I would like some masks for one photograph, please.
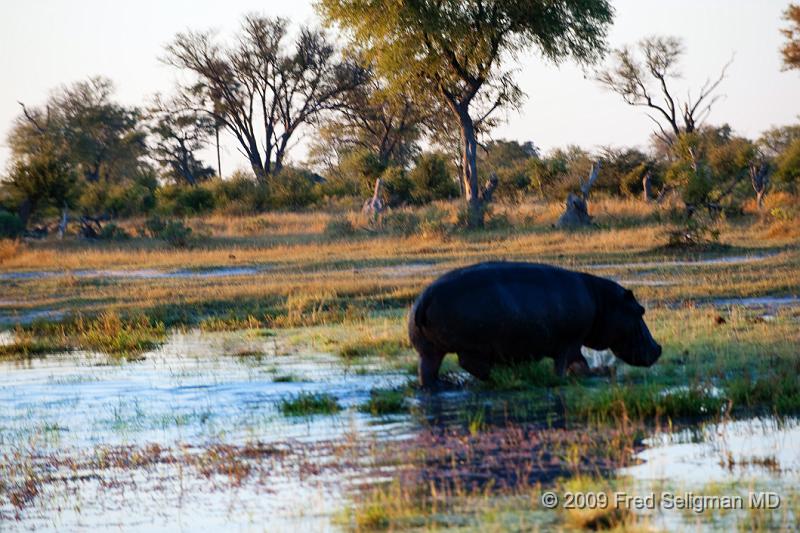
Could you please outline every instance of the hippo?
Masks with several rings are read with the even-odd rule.
[[[608,279],[544,264],[515,262],[486,262],[450,271],[436,280],[423,291],[414,304],[409,315],[409,339],[419,355],[419,379],[423,388],[436,388],[441,361],[447,353],[457,353],[460,366],[478,379],[487,380],[494,365],[536,361],[548,356],[554,360],[557,373],[562,377],[573,364],[589,368],[581,352],[582,345],[597,350],[610,349],[616,357],[631,365],[649,367],[660,358],[662,348],[653,338],[643,318],[645,311],[631,291]]]

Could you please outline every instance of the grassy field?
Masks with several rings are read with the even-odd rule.
[[[537,499],[544,485],[565,492],[579,488],[609,493],[634,482],[613,472],[630,464],[644,437],[659,429],[719,423],[729,418],[759,415],[794,416],[800,413],[800,286],[800,235],[794,222],[754,213],[718,222],[719,241],[688,250],[667,247],[672,207],[601,198],[589,204],[597,226],[572,233],[551,227],[561,208],[558,204],[497,205],[484,231],[468,233],[455,227],[457,205],[444,204],[397,216],[383,228],[367,230],[357,212],[274,213],[255,217],[190,219],[186,223],[202,236],[194,247],[175,249],[158,240],[139,238],[118,242],[91,242],[72,239],[0,244],[0,318],[15,334],[0,346],[0,358],[23,360],[65,350],[99,352],[117,359],[134,359],[163,342],[171,330],[195,328],[208,332],[247,330],[252,334],[277,336],[290,350],[332,353],[357,374],[393,370],[408,372],[408,386],[374,390],[358,410],[374,417],[408,415],[430,421],[425,398],[413,385],[417,358],[408,343],[405,322],[408,308],[424,285],[451,268],[489,259],[545,262],[610,277],[633,289],[647,310],[646,320],[665,353],[650,370],[611,365],[603,376],[557,379],[548,363],[495,372],[488,383],[467,382],[450,355],[442,370],[473,399],[458,408],[454,424],[432,425],[409,446],[391,447],[377,454],[365,443],[346,442],[342,447],[373,458],[375,465],[409,465],[394,482],[372,484],[357,492],[354,505],[337,519],[341,526],[354,529],[443,528],[479,524],[482,530],[571,528],[645,530],[654,528],[647,518],[616,505],[599,512],[542,509]],[[343,410],[334,395],[305,393],[285,398],[278,408],[287,417],[331,415]],[[769,528],[762,515],[748,515],[735,521],[740,527]],[[780,525],[798,520],[796,494],[790,503]],[[297,377],[278,368],[274,383],[293,383]],[[510,449],[522,450],[524,461],[503,455]],[[541,425],[552,418],[562,424],[551,431]],[[141,222],[134,220],[123,224],[132,234]]]

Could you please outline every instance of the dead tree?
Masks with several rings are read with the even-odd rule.
[[[762,162],[759,166],[752,162],[749,166],[749,174],[752,186],[756,194],[757,202],[757,206],[760,211],[763,207],[763,200],[768,188],[769,182],[769,178],[768,173],[769,167],[766,163]]]
[[[80,226],[79,233],[81,237],[89,239],[96,239],[101,236],[103,229],[102,223],[108,221],[110,217],[106,215],[99,217],[94,217],[84,214],[79,218]]]
[[[375,225],[379,218],[385,207],[382,197],[382,193],[383,183],[381,178],[377,178],[375,184],[373,196],[365,202],[362,210],[368,218],[371,225]]]
[[[732,60],[727,63],[715,79],[708,78],[694,99],[690,93],[683,102],[678,98],[676,89],[670,86],[674,79],[679,78],[679,62],[684,53],[683,44],[679,38],[654,36],[643,39],[638,46],[638,53],[629,46],[613,51],[614,63],[597,76],[597,80],[608,89],[620,95],[628,105],[646,108],[648,117],[656,124],[655,136],[671,148],[682,135],[696,132],[721,96],[714,94],[724,79]]]
[[[568,195],[565,206],[565,211],[557,221],[556,227],[563,228],[586,226],[592,224],[592,219],[588,212],[587,204],[591,188],[598,177],[600,168],[600,160],[593,165],[588,181],[584,182],[579,177],[581,196],[571,193]]]
[[[644,174],[642,178],[642,185],[643,189],[642,198],[645,203],[649,203],[652,197],[652,175],[650,170],[647,170]]]
[[[63,239],[65,233],[66,233],[68,222],[68,210],[66,206],[63,207],[61,220],[58,227],[58,236],[59,240]]]

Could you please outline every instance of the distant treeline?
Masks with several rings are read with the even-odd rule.
[[[748,197],[762,199],[770,188],[796,192],[800,178],[800,124],[773,128],[755,140],[739,136],[728,126],[703,126],[688,104],[681,117],[674,102],[662,110],[668,126],[642,142],[648,149],[607,147],[593,153],[574,146],[543,153],[531,142],[491,140],[492,113],[508,100],[501,98],[478,120],[458,123],[447,101],[416,86],[406,92],[396,79],[389,82],[376,66],[377,52],[354,47],[343,54],[324,31],[305,27],[288,37],[288,20],[248,15],[231,47],[220,44],[211,33],[180,33],[168,47],[165,60],[189,79],[168,98],[157,94],[143,107],[127,107],[115,101],[113,84],[102,76],[57,89],[41,106],[23,105],[7,139],[12,158],[0,185],[0,236],[14,236],[42,220],[53,220],[66,210],[73,216],[113,218],[153,215],[182,216],[218,211],[233,214],[250,214],[272,209],[298,209],[338,204],[358,205],[371,195],[377,178],[382,180],[385,206],[420,205],[436,200],[477,195],[472,168],[482,184],[496,177],[496,186],[486,198],[517,203],[533,197],[561,200],[577,189],[598,161],[601,169],[591,193],[637,197],[644,201],[656,201],[668,195],[679,195],[689,208],[704,206],[735,212]],[[616,64],[597,79],[631,103],[651,96],[638,90],[652,81],[641,78],[650,72],[662,81],[670,77],[683,50],[678,40],[655,38],[642,41],[644,56],[665,70],[642,69],[628,48],[615,52]],[[241,168],[219,177],[219,135],[232,135],[242,156]],[[301,132],[311,139],[308,161],[298,164],[289,157]],[[480,139],[473,154],[469,139]],[[596,23],[604,25],[611,19],[603,15]],[[205,161],[199,154],[214,154],[218,155]],[[700,96],[711,95],[716,83]]]

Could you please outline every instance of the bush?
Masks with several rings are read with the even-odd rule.
[[[166,186],[159,189],[157,195],[159,209],[162,213],[169,214],[176,216],[184,216],[207,213],[213,210],[215,206],[215,197],[213,192],[206,185],[193,187],[181,186]]]
[[[776,185],[784,187],[790,190],[795,190],[800,182],[800,139],[793,142],[777,159],[777,168],[775,174]]]
[[[394,207],[413,202],[414,192],[414,184],[404,169],[398,166],[390,166],[385,170],[381,176],[384,185],[384,189],[387,205]]]
[[[231,214],[240,215],[256,214],[265,211],[269,206],[269,196],[267,187],[258,182],[250,175],[242,171],[236,171],[228,180],[216,180],[209,183],[209,187],[214,191],[218,208]]]
[[[425,210],[422,215],[422,219],[419,224],[419,231],[422,236],[427,238],[434,237],[444,237],[450,232],[451,226],[448,222],[449,214],[446,210],[433,206]]]
[[[14,239],[21,235],[24,230],[24,226],[20,218],[15,214],[0,210],[0,238],[5,238]]]
[[[324,234],[331,237],[344,237],[352,235],[357,231],[350,220],[341,216],[340,218],[331,219],[326,225],[324,230]]]
[[[450,199],[459,195],[459,189],[448,169],[447,159],[443,155],[436,153],[422,154],[418,159],[415,167],[411,172],[409,176],[413,186],[413,200],[419,204],[426,203],[436,200]]]
[[[280,173],[273,177],[270,186],[270,204],[277,208],[297,208],[306,207],[315,203],[319,198],[320,194],[316,179],[313,173],[293,168],[284,168]]]
[[[386,168],[386,164],[382,163],[377,155],[366,150],[358,150],[347,154],[341,158],[334,181],[340,184],[350,184],[351,187],[355,186],[358,189],[352,193],[361,197],[372,194],[376,178],[381,177]]]
[[[165,221],[158,216],[148,219],[145,223],[145,227],[142,233],[150,237],[164,240],[176,248],[185,248],[192,245],[192,229],[188,227],[181,221]]]
[[[408,211],[391,211],[383,215],[381,223],[383,228],[388,232],[408,236],[415,234],[419,230],[420,224],[420,218],[415,214]]]
[[[100,234],[97,236],[101,239],[108,240],[126,240],[130,238],[130,236],[124,229],[113,223],[109,223],[102,227]]]

